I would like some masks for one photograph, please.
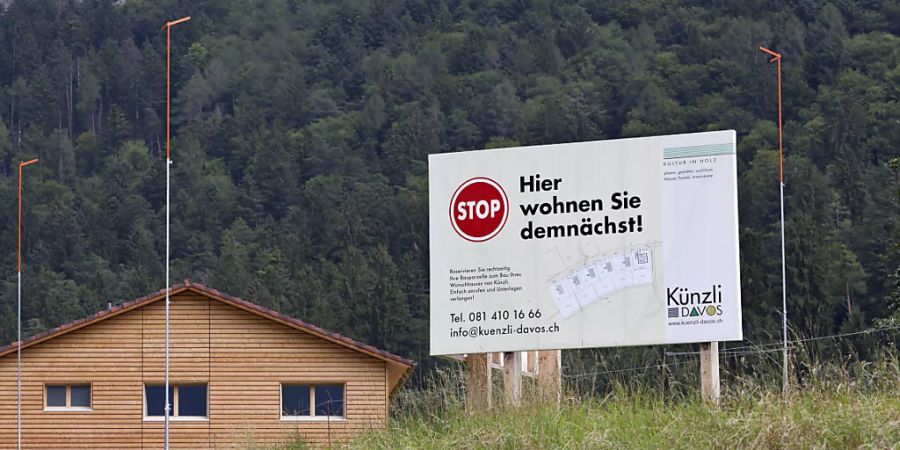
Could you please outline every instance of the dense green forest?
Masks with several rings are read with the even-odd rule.
[[[41,163],[26,169],[24,323],[28,335],[164,287],[165,32],[159,29],[167,20],[191,14],[193,20],[173,30],[172,280],[191,279],[431,365],[427,355],[428,281],[427,154],[440,152],[724,129],[737,129],[744,329],[749,342],[768,342],[780,336],[781,272],[779,253],[775,68],[756,48],[763,44],[783,53],[788,301],[793,334],[810,337],[867,328],[900,318],[900,7],[898,0],[561,1],[539,0],[295,0],[33,0],[7,1],[0,22],[0,212],[3,285],[0,303],[0,341],[15,340],[16,165],[35,156]]]

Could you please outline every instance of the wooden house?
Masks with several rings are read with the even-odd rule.
[[[386,426],[391,393],[402,383],[415,364],[411,361],[204,286],[186,281],[171,288],[170,317],[170,449],[245,448],[251,444],[271,445],[301,440],[316,446],[345,440],[362,431]],[[22,344],[22,440],[24,449],[163,449],[165,399],[164,350],[165,290],[25,339]],[[0,349],[0,449],[15,449],[17,440],[17,342]]]

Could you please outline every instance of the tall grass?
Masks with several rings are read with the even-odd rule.
[[[533,449],[558,448],[804,448],[900,448],[900,358],[893,344],[867,349],[866,359],[849,347],[826,349],[809,345],[792,347],[792,372],[790,396],[786,399],[781,396],[781,354],[768,347],[745,348],[723,359],[721,404],[712,406],[700,399],[697,357],[689,353],[672,356],[651,352],[626,365],[621,354],[601,351],[570,352],[564,364],[564,398],[560,405],[539,402],[530,379],[523,384],[523,406],[503,406],[501,378],[495,371],[494,407],[484,412],[467,412],[464,403],[464,366],[449,363],[432,374],[425,388],[401,390],[393,397],[392,420],[386,430],[375,430],[335,448],[449,448]],[[300,442],[287,448],[304,448]]]
[[[516,408],[497,408],[486,413],[468,414],[461,408],[454,408],[441,417],[433,416],[409,417],[396,422],[387,430],[366,435],[348,444],[346,448],[503,448],[511,449],[584,448],[891,448],[900,445],[900,400],[895,393],[857,393],[805,390],[787,405],[782,404],[779,397],[771,393],[746,398],[727,398],[721,407],[711,407],[694,397],[673,403],[650,393],[615,392],[605,397],[562,405],[530,404]]]
[[[716,407],[699,398],[696,360],[677,365],[647,364],[633,371],[582,358],[582,366],[568,366],[565,377],[566,394],[560,406],[540,402],[534,394],[532,383],[525,382],[523,406],[503,407],[499,386],[495,386],[494,408],[486,412],[470,413],[465,410],[462,367],[449,367],[435,374],[427,389],[402,391],[394,398],[394,418],[387,430],[374,431],[340,447],[345,448],[503,448],[511,449],[558,448],[900,448],[900,358],[892,348],[884,347],[868,362],[851,353],[839,358],[822,359],[820,350],[799,346],[793,348],[791,392],[787,400],[781,396],[780,354],[761,350],[740,355],[744,364],[752,363],[762,376],[723,367],[722,401]]]

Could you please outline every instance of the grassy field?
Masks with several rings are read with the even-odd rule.
[[[696,399],[683,399],[676,402],[667,402],[652,394],[615,393],[603,399],[584,401],[559,407],[535,404],[517,408],[498,409],[484,414],[467,415],[460,407],[439,416],[408,417],[395,421],[388,430],[367,435],[349,444],[345,448],[497,448],[510,449],[587,448],[900,448],[900,390],[860,393],[851,390],[823,391],[817,390],[800,393],[786,407],[777,396],[769,394],[743,398],[729,398],[719,407],[711,407]]]
[[[706,448],[789,449],[830,448],[840,449],[857,448],[900,449],[900,360],[894,355],[876,364],[864,363],[850,370],[846,367],[822,366],[812,371],[803,387],[795,386],[788,402],[783,401],[777,383],[762,385],[755,380],[735,379],[724,385],[720,406],[704,403],[693,389],[663,396],[657,389],[644,389],[637,385],[616,384],[604,394],[582,394],[580,398],[568,398],[559,406],[531,401],[520,407],[496,407],[487,412],[469,414],[461,402],[458,382],[442,382],[425,391],[407,390],[395,398],[395,416],[387,430],[374,431],[336,448],[351,449],[482,449],[620,448],[635,449]],[[568,392],[590,392],[589,387],[570,384]],[[301,442],[278,450],[306,448]]]

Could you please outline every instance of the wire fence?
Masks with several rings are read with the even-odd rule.
[[[598,372],[589,372],[578,374],[567,375],[567,378],[575,379],[592,377],[604,375],[638,371],[642,371],[654,369],[662,369],[699,361],[699,358],[689,358],[691,359],[686,359],[669,363],[650,365],[639,367],[635,367]]]
[[[565,377],[569,379],[579,379],[624,373],[654,370],[666,370],[670,368],[699,362],[700,351],[692,351],[674,352],[666,351],[663,356],[679,358],[678,360],[656,364],[601,371],[591,371],[573,374],[566,374]],[[722,359],[731,356],[774,353],[783,351],[784,341],[780,341],[763,344],[744,345],[725,349],[719,352],[719,358]],[[800,344],[810,342],[826,340],[835,340],[862,335],[867,335],[884,332],[892,333],[900,330],[900,325],[890,327],[881,327],[851,332],[822,336],[818,336],[791,340],[787,342],[789,349],[794,349]]]
[[[878,332],[895,331],[900,330],[900,326],[891,327],[873,328],[859,331],[830,335],[791,340],[787,341],[788,346],[795,346],[802,343],[832,339],[832,340],[859,335],[873,334]],[[773,343],[747,345],[728,348],[720,351],[720,357],[725,353],[741,353],[745,354],[752,353],[764,353],[778,351],[782,351],[783,341],[771,342]],[[698,351],[680,352],[670,352],[666,351],[666,356],[699,355]],[[767,348],[776,346],[779,348]]]

